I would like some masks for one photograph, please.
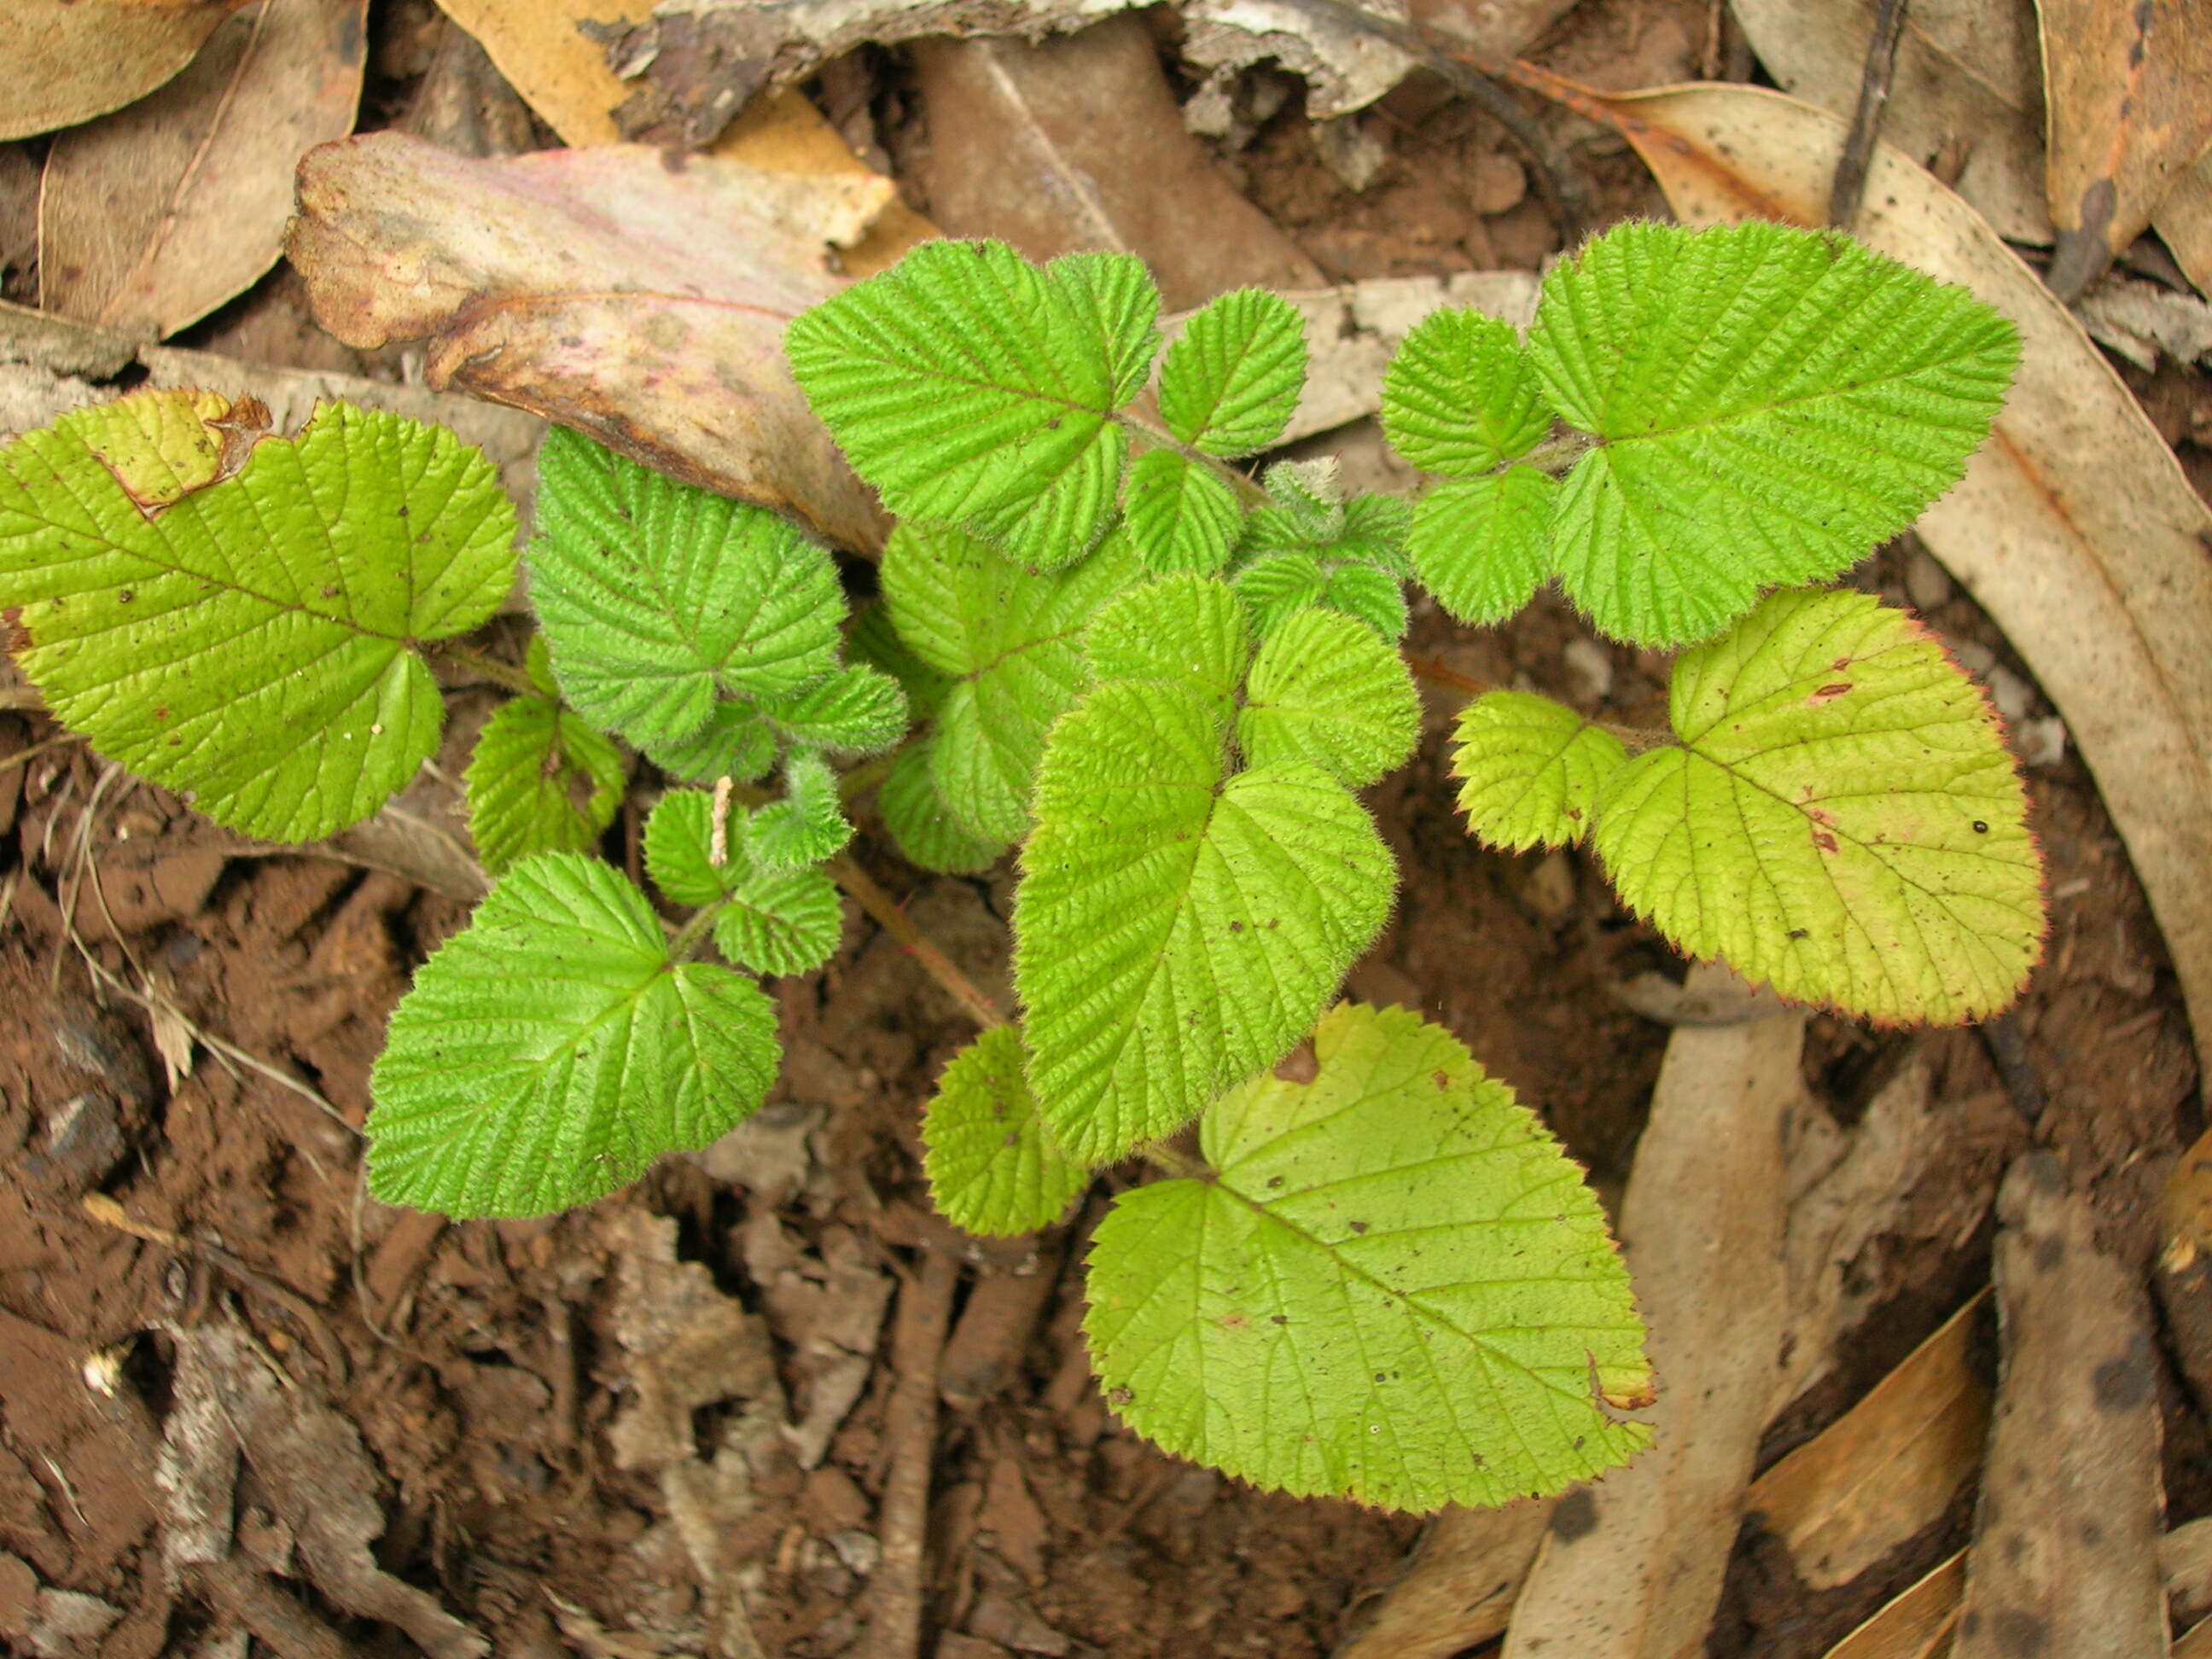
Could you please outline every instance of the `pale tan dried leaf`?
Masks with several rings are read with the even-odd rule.
[[[172,1096],[191,1073],[194,1064],[194,1030],[164,994],[149,998],[153,1040],[164,1069],[167,1088]]]
[[[1370,1618],[1336,1648],[1332,1659],[1443,1659],[1489,1641],[1503,1632],[1553,1512],[1553,1500],[1523,1498],[1498,1510],[1446,1509],[1428,1525],[1404,1571],[1372,1609]]]
[[[1621,1240],[1650,1332],[1650,1355],[1661,1382],[1653,1448],[1626,1469],[1562,1498],[1510,1621],[1505,1659],[1656,1659],[1701,1651],[1737,1532],[1743,1497],[1773,1395],[1785,1316],[1784,1120],[1802,1093],[1798,1064],[1805,1017],[1792,1010],[1735,1025],[1678,1028],[1670,1039],[1622,1208]],[[1726,969],[1701,964],[1691,970],[1693,985],[1729,976]]]
[[[1958,1622],[1959,1601],[1964,1585],[1966,1556],[1964,1552],[1954,1555],[1892,1600],[1830,1650],[1826,1659],[1935,1659],[1946,1651]]]
[[[2162,1263],[2169,1272],[2179,1273],[2190,1268],[2202,1255],[2212,1253],[2212,1131],[2207,1131],[2185,1152],[2161,1189],[2159,1208],[2160,1236]]]
[[[10,0],[0,9],[0,140],[27,137],[89,120],[142,98],[186,67],[213,31],[246,0]]]
[[[303,150],[351,131],[362,81],[367,0],[258,0],[216,31],[191,65],[146,100],[57,138],[47,161],[40,211],[41,302],[43,308],[131,335],[166,337],[242,292],[276,263],[291,210],[294,167]]]
[[[2206,157],[2177,181],[2154,215],[2153,227],[2200,294],[2212,299],[2212,156]]]
[[[2169,1650],[2169,1659],[2212,1659],[2212,1617],[2198,1621],[2184,1635],[2174,1640]]]
[[[1800,1579],[1817,1589],[1846,1583],[1937,1520],[1978,1468],[1990,1412],[1990,1391],[1971,1363],[1975,1326],[1987,1297],[1985,1291],[1971,1299],[1837,1422],[1766,1471],[1753,1486],[1746,1504],[1788,1548]]]
[[[1994,1273],[2000,1315],[2001,1373],[1954,1659],[2015,1659],[2020,1653],[2158,1655],[2168,1635],[2158,1549],[2161,1495],[2158,1364],[2142,1277],[2100,1247],[2095,1212],[2087,1198],[2068,1192],[2057,1158],[2039,1152],[2014,1163],[2000,1194]]]
[[[2169,1530],[2160,1540],[2160,1565],[2172,1618],[2176,1628],[2196,1624],[2212,1608],[2212,1517],[2203,1517]]]
[[[1922,519],[1917,533],[1998,623],[2054,702],[2088,763],[2152,902],[2193,1018],[2204,1075],[2212,1078],[2212,614],[2203,549],[2212,545],[2212,516],[2129,391],[2071,316],[1970,207],[1901,155],[1878,146],[1856,233],[1880,252],[1972,289],[2020,326],[2025,348],[2020,377],[1991,436],[1959,485]],[[1844,132],[1838,118],[1777,93],[1747,87],[1696,86],[1610,97],[1550,79],[1554,94],[1626,136],[1654,170],[1679,218],[1692,226],[1759,216],[1818,224]]]
[[[289,253],[307,283],[319,322],[350,346],[428,339],[427,379],[574,426],[634,458],[689,482],[792,514],[831,541],[863,549],[880,544],[884,525],[872,495],[852,473],[790,378],[781,348],[789,320],[843,285],[825,266],[820,198],[794,189],[789,178],[703,156],[673,169],[659,152],[630,145],[479,161],[452,156],[398,133],[378,133],[313,151],[302,161]]]
[[[2058,242],[2047,280],[2059,297],[2070,301],[2148,227],[2161,200],[2212,145],[2212,9],[2197,0],[2037,0],[2049,114],[2046,189]]]

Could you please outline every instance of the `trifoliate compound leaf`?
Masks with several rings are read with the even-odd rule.
[[[836,774],[819,756],[804,752],[793,755],[785,763],[785,797],[754,810],[747,820],[746,848],[760,869],[768,872],[788,872],[818,864],[836,855],[853,836],[853,826],[844,816]]]
[[[1569,594],[1607,634],[1648,645],[1686,644],[1710,637],[1751,607],[1762,587],[1827,580],[1903,529],[1959,478],[1999,408],[2019,357],[2012,324],[1964,289],[1942,285],[1843,236],[1753,222],[1696,232],[1649,222],[1625,225],[1597,239],[1548,276],[1529,341],[1530,357],[1559,412],[1602,441],[1578,460],[1563,490],[1553,523],[1554,564]]]
[[[938,794],[931,776],[935,737],[931,737],[902,752],[877,794],[885,825],[903,856],[922,868],[959,874],[976,874],[991,867],[1007,849],[1006,843],[980,839],[966,831]]]
[[[1597,1201],[1551,1136],[1449,1034],[1405,1011],[1346,1005],[1325,1016],[1314,1036],[1319,1071],[1310,1085],[1261,1076],[1237,1089],[1203,1119],[1202,1144],[1215,1178],[1160,1182],[1123,1193],[1096,1233],[1089,1261],[1087,1340],[1109,1402],[1126,1422],[1166,1449],[1266,1488],[1419,1512],[1552,1493],[1624,1463],[1650,1443],[1650,1430],[1608,1412],[1650,1403],[1653,1382],[1630,1285]]]
[[[545,697],[517,697],[496,709],[480,732],[465,778],[471,837],[486,872],[496,876],[531,853],[587,851],[613,818],[627,783],[626,769],[614,744],[558,702]]]
[[[1193,575],[1170,575],[1129,591],[1102,611],[1093,622],[1084,642],[1092,672],[1098,682],[1129,682],[1196,696],[1224,714],[1240,688],[1251,654],[1251,642],[1245,613],[1233,590],[1225,582]]]
[[[936,714],[952,678],[925,661],[898,634],[887,602],[877,601],[859,609],[847,633],[847,653],[853,661],[868,664],[891,676],[904,690],[910,714],[915,720],[927,720]]]
[[[1727,635],[1678,659],[1670,694],[1671,720],[1682,744],[1650,750],[1612,775],[1600,799],[1594,843],[1623,899],[1687,953],[1719,958],[1790,997],[1878,1019],[1955,1023],[1988,1016],[2013,1000],[2039,957],[2045,921],[2039,859],[2027,824],[2025,792],[1984,696],[1913,619],[1852,592],[1789,592],[1771,596]]]
[[[1392,447],[1415,469],[1455,477],[1473,477],[1525,453],[1544,438],[1552,425],[1553,411],[1511,325],[1470,308],[1434,312],[1407,334],[1385,373],[1382,411],[1384,431]]]
[[[775,763],[777,750],[776,733],[750,707],[736,702],[717,704],[703,726],[688,737],[646,745],[644,752],[658,766],[674,777],[708,784],[726,775],[738,781],[751,781],[763,776]]]
[[[1548,698],[1516,691],[1494,691],[1478,697],[1462,710],[1457,724],[1452,773],[1462,781],[1458,799],[1473,834],[1489,845],[1517,851],[1579,843],[1590,830],[1603,785],[1628,759],[1621,739]]]
[[[532,596],[566,699],[592,722],[649,750],[696,736],[714,714],[719,696],[785,697],[811,687],[835,671],[844,602],[830,558],[775,514],[672,481],[558,427],[548,434],[539,454],[538,535],[527,551]]]
[[[715,964],[672,963],[661,927],[644,897],[612,868],[577,854],[551,854],[524,860],[499,881],[465,928],[434,953],[395,1012],[370,1085],[375,1104],[368,1122],[369,1191],[380,1200],[461,1217],[534,1216],[591,1202],[632,1180],[661,1153],[704,1146],[751,1114],[763,1100],[780,1060],[773,1005],[752,981]]]
[[[1418,737],[1420,711],[1418,692],[1401,657],[1364,623],[1334,611],[1316,608],[1299,612],[1269,635],[1255,657],[1248,680],[1246,702],[1237,716],[1237,739],[1251,765],[1262,768],[1279,762],[1310,761],[1348,787],[1358,789],[1378,780],[1409,757]]]
[[[1131,367],[1152,349],[1152,305],[1136,304],[1115,271],[1083,255],[1075,268],[1032,266],[1001,243],[939,240],[921,245],[892,267],[801,314],[787,331],[786,348],[794,377],[855,468],[900,518],[962,526],[1001,544],[1022,562],[1043,569],[1073,562],[1091,549],[1115,505],[1125,448],[1124,433],[1110,416],[1125,399]]]
[[[1047,273],[1059,281],[1071,304],[1084,315],[1112,369],[1111,401],[1121,405],[1136,398],[1148,379],[1158,347],[1158,291],[1141,259],[1129,253],[1086,252],[1065,256],[1048,265]]]
[[[906,733],[909,715],[903,691],[893,678],[870,665],[855,662],[802,691],[782,697],[758,699],[757,707],[762,718],[788,743],[858,756],[878,753],[894,746]]]
[[[1273,506],[1256,511],[1250,521],[1253,535],[1271,538],[1263,545],[1315,545],[1329,544],[1345,532],[1346,509],[1339,458],[1330,455],[1310,460],[1279,462],[1267,468],[1261,477],[1262,486]]]
[[[1516,465],[1492,476],[1444,483],[1425,494],[1414,507],[1409,548],[1417,577],[1453,617],[1464,623],[1484,626],[1504,621],[1526,606],[1553,569],[1549,529],[1559,489],[1556,479],[1530,466]]]
[[[1358,801],[1316,766],[1279,763],[1222,780],[1224,710],[1203,695],[1156,683],[1126,681],[1098,686],[1055,727],[1039,776],[1036,827],[1024,848],[1015,916],[1017,985],[1026,1008],[1031,1085],[1053,1134],[1071,1154],[1096,1164],[1174,1130],[1206,1106],[1220,1090],[1274,1062],[1301,1036],[1386,918],[1395,881],[1391,858]]]
[[[1241,509],[1231,487],[1206,467],[1170,450],[1155,450],[1139,458],[1130,471],[1125,521],[1128,534],[1147,568],[1158,572],[1186,571],[1211,575],[1226,566],[1239,528]]]
[[[435,750],[444,713],[440,691],[416,644],[465,633],[489,618],[512,585],[514,516],[490,463],[443,429],[336,404],[321,410],[296,440],[254,439],[252,415],[211,393],[145,392],[68,415],[0,451],[0,606],[21,607],[19,662],[58,719],[131,771],[189,795],[200,811],[245,834],[292,842],[323,838],[375,812]]]
[[[1082,632],[1099,609],[1137,574],[1136,561],[1124,538],[1117,534],[1080,565],[1042,574],[1031,574],[987,544],[956,530],[900,528],[893,536],[882,568],[886,601],[901,635],[931,666],[951,677],[929,750],[937,796],[972,842],[1000,845],[1027,833],[1035,773],[1048,728],[1073,703],[1090,678],[1082,651]]]
[[[1023,1044],[1016,1029],[1004,1026],[987,1030],[949,1064],[923,1118],[924,1165],[935,1207],[957,1225],[975,1235],[1008,1237],[1029,1232],[1058,1221],[1091,1180],[1091,1170],[1061,1152],[1042,1122],[1024,1076]]]
[[[713,929],[717,949],[732,964],[773,975],[810,972],[833,956],[842,936],[842,908],[835,884],[817,870],[766,871],[758,867],[752,852],[750,815],[742,808],[733,810],[725,829],[722,860],[714,862],[713,797],[703,791],[678,791],[664,797],[648,820],[643,841],[647,870],[655,885],[675,902],[694,906],[722,903]]]
[[[1266,290],[1244,289],[1218,296],[1193,315],[1165,357],[1158,392],[1162,418],[1177,438],[1211,455],[1240,457],[1266,448],[1280,438],[1304,386],[1308,362],[1302,317],[1285,300]]]
[[[1266,555],[1237,573],[1232,585],[1249,612],[1255,629],[1264,641],[1291,618],[1310,606],[1320,605],[1359,619],[1382,638],[1394,642],[1402,635],[1410,620],[1400,577],[1368,563],[1329,562],[1304,552]]]
[[[1361,562],[1400,576],[1412,574],[1406,550],[1413,512],[1411,504],[1394,497],[1368,495],[1357,496],[1320,515],[1278,505],[1260,508],[1248,518],[1236,552],[1240,562],[1254,561],[1276,552],[1310,553],[1333,562]]]

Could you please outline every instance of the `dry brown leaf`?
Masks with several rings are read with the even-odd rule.
[[[2001,1372],[1954,1655],[1957,1659],[2013,1659],[2027,1653],[2157,1655],[2167,1639],[2158,1548],[2161,1497],[2157,1361],[2142,1277],[2099,1247],[2094,1210],[2086,1198],[2068,1192],[2056,1158],[2035,1152],[2014,1164],[2001,1190],[1994,1269],[2001,1329]]]
[[[1773,1394],[1785,1316],[1784,1121],[1802,1092],[1798,1065],[1805,1017],[1793,1010],[1735,1025],[1678,1028],[1670,1039],[1621,1211],[1620,1237],[1650,1333],[1649,1348],[1659,1383],[1653,1447],[1626,1468],[1561,1498],[1506,1635],[1505,1659],[1666,1659],[1701,1651],[1738,1529],[1742,1500]],[[1693,983],[1731,977],[1725,969],[1702,964],[1691,969]]]
[[[2041,78],[2034,0],[1912,0],[1908,6],[1880,137],[1923,166],[1948,150],[1966,149],[1965,164],[1955,187],[2007,240],[2046,245],[2053,235],[2045,196]],[[1876,1],[1733,0],[1732,9],[1761,63],[1785,91],[1847,118],[1856,108],[1877,9]]]
[[[27,137],[89,120],[141,99],[187,66],[217,26],[247,0],[10,0],[0,9],[0,140]]]
[[[2048,279],[2053,292],[2070,301],[2147,228],[2163,198],[2212,144],[2212,9],[2199,0],[2038,0],[2048,111],[2047,193],[2058,240]]]
[[[428,339],[427,380],[549,416],[678,477],[796,515],[832,542],[865,549],[880,544],[884,527],[872,495],[851,472],[791,380],[781,345],[788,320],[843,286],[823,259],[822,200],[793,179],[706,157],[672,169],[659,152],[630,145],[478,161],[452,156],[398,133],[376,133],[313,151],[300,164],[299,206],[288,251],[307,281],[319,322],[354,347]]]
[[[2212,299],[2212,156],[2206,157],[2177,181],[2154,215],[2153,226],[2200,294]]]
[[[2203,1517],[2169,1530],[2160,1540],[2160,1570],[2172,1622],[2177,1628],[2199,1621],[2212,1607],[2212,1517]]]
[[[292,204],[293,170],[302,151],[351,131],[362,82],[367,0],[258,0],[219,28],[189,69],[134,106],[58,137],[47,160],[40,215],[41,307],[125,334],[166,337],[250,287],[278,260]]]
[[[1371,1618],[1337,1647],[1332,1659],[1443,1659],[1489,1641],[1504,1631],[1554,1507],[1553,1501],[1524,1498],[1498,1510],[1446,1509],[1426,1527],[1402,1574],[1371,1610]]]
[[[1990,1391],[1971,1361],[1976,1324],[1986,1300],[1986,1291],[1971,1299],[1835,1424],[1774,1465],[1753,1485],[1746,1504],[1787,1547],[1800,1578],[1816,1589],[1846,1583],[1937,1520],[1978,1468],[1990,1413]]]
[[[2169,1650],[2169,1659],[2212,1659],[2212,1617],[2197,1622],[2185,1634],[2175,1639]]]
[[[1958,1623],[1960,1601],[1965,1581],[1966,1557],[1964,1552],[1954,1555],[1892,1600],[1830,1650],[1826,1659],[1938,1659],[1948,1649]]]
[[[2056,705],[2088,763],[2150,898],[2192,1014],[2204,1076],[2212,1080],[2212,613],[2203,549],[2212,546],[2212,517],[2133,397],[2075,319],[1969,206],[1903,156],[1882,145],[1875,154],[1857,234],[1877,250],[1974,291],[2021,328],[2025,349],[2019,379],[1990,438],[1958,486],[1919,521],[1918,534],[1996,621]],[[1693,226],[1759,216],[1810,225],[1820,222],[1844,126],[1835,116],[1777,93],[1742,86],[1696,86],[1607,97],[1550,76],[1529,76],[1575,108],[1622,131],[1654,170],[1679,218]]]

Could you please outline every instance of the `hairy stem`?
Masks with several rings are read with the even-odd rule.
[[[672,938],[668,947],[672,960],[681,962],[690,960],[706,939],[720,915],[727,907],[726,901],[704,906],[694,912]]]
[[[1255,480],[1226,463],[1180,441],[1164,426],[1131,409],[1124,409],[1114,417],[1125,427],[1146,438],[1154,447],[1170,449],[1192,463],[1207,469],[1230,486],[1247,508],[1269,505],[1270,497]]]
[[[923,968],[985,1030],[1009,1024],[993,1001],[918,929],[899,905],[848,855],[841,855],[823,866],[827,873],[874,920],[901,942]]]
[[[519,696],[542,696],[545,695],[522,669],[459,640],[443,640],[430,643],[428,649],[433,657],[468,671]]]

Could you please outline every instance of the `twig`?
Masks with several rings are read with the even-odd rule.
[[[1503,689],[1496,684],[1451,668],[1436,658],[1407,656],[1404,659],[1407,667],[1415,678],[1464,693],[1471,697],[1482,696]]]
[[[1860,95],[1850,131],[1833,178],[1826,219],[1832,227],[1849,230],[1856,220],[1865,189],[1870,162],[1889,96],[1907,0],[1880,0],[1863,74]]]
[[[64,732],[26,748],[0,761],[0,773],[10,769],[57,747],[82,742],[82,738],[75,732]]]
[[[906,1280],[900,1295],[893,1335],[892,1358],[896,1380],[886,1407],[884,1427],[890,1458],[879,1509],[879,1559],[872,1581],[866,1659],[918,1659],[926,1581],[926,1542],[932,1468],[935,1459],[939,1395],[939,1365],[961,1268],[948,1254],[925,1248],[919,1272]]]
[[[990,1030],[1009,1023],[994,1003],[933,943],[917,929],[898,904],[848,855],[841,855],[825,866],[827,873],[874,920],[903,945],[926,970],[983,1029]]]
[[[359,1650],[301,1603],[234,1559],[199,1564],[193,1571],[198,1583],[215,1604],[283,1659],[359,1659]]]

